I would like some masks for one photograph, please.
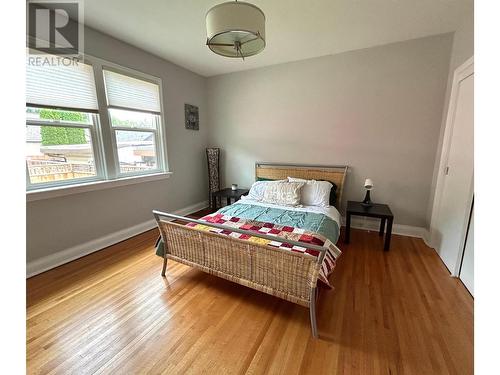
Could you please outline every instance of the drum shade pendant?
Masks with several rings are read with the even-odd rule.
[[[261,9],[252,4],[236,1],[219,4],[215,6],[206,13],[207,45],[214,53],[227,57],[237,58],[239,57],[243,58],[257,54],[265,48],[265,16]]]

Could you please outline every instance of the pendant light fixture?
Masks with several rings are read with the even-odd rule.
[[[222,56],[236,58],[243,58],[257,54],[265,48],[265,16],[261,9],[252,4],[236,1],[231,1],[214,6],[206,13],[207,45],[213,52]]]

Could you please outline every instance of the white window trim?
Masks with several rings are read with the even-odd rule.
[[[54,127],[87,129],[90,133],[91,139],[92,154],[94,159],[94,164],[96,175],[87,177],[77,178],[70,180],[75,182],[68,182],[68,180],[60,180],[47,183],[42,183],[32,184],[28,172],[27,173],[26,191],[36,191],[48,188],[57,188],[57,187],[74,185],[86,183],[97,182],[106,180],[103,169],[102,158],[100,147],[95,147],[99,145],[98,134],[99,119],[94,113],[84,112],[90,114],[92,118],[92,122],[87,124],[83,123],[74,123],[61,121],[57,121],[29,120],[31,119],[26,120],[26,126],[36,126],[40,127],[45,126]]]
[[[67,185],[47,188],[28,191],[26,193],[26,201],[28,202],[41,200],[76,194],[124,186],[167,179],[174,173],[171,172],[163,172],[159,173],[137,176],[125,177],[113,180],[101,180],[84,183]]]
[[[100,145],[99,150],[94,150],[95,154],[104,153],[103,157],[98,154],[95,162],[101,164],[101,175],[92,180],[69,182],[67,184],[37,187],[32,185],[26,191],[26,198],[28,202],[91,191],[100,190],[109,188],[165,179],[173,174],[169,169],[165,128],[166,124],[165,119],[162,82],[161,78],[113,63],[85,53],[84,59],[85,63],[92,65],[93,69],[98,103],[99,123],[94,123],[94,134]],[[125,174],[119,173],[118,156],[116,152],[116,144],[114,140],[114,130],[111,124],[109,115],[104,82],[103,69],[107,69],[136,78],[142,79],[159,85],[160,105],[159,124],[156,130],[156,139],[160,141],[156,145],[158,169],[146,171],[135,174]]]
[[[124,178],[143,175],[149,173],[160,173],[168,171],[167,147],[165,133],[165,125],[163,99],[163,91],[161,78],[132,69],[128,68],[91,56],[88,60],[94,67],[98,66],[98,69],[94,69],[96,78],[97,93],[100,117],[105,118],[109,125],[109,132],[104,135],[110,137],[110,141],[111,149],[105,151],[113,154],[113,165],[107,165],[111,176],[115,178]],[[112,127],[109,110],[115,108],[128,111],[149,112],[130,108],[118,107],[110,106],[107,100],[107,96],[104,75],[104,70],[108,70],[120,74],[126,75],[130,77],[156,84],[159,88],[160,113],[156,113],[160,121],[155,129],[136,129],[142,131],[151,131],[155,133],[155,147],[157,163],[157,168],[146,172],[128,173],[121,173],[119,163],[115,132],[119,127]],[[122,130],[134,131],[136,128],[130,127],[131,128]]]

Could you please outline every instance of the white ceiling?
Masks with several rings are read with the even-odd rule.
[[[473,11],[473,0],[248,0],[263,10],[266,16],[266,47],[263,52],[244,61],[222,57],[214,54],[206,46],[205,15],[208,9],[224,0],[85,0],[85,24],[204,76],[209,76],[332,54],[436,34],[455,31],[465,17]]]

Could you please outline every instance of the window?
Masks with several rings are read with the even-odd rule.
[[[166,165],[162,134],[162,120],[159,79],[106,63],[105,69],[102,61],[88,56],[88,61],[68,65],[46,64],[33,65],[28,52],[26,67],[26,150],[27,190],[38,190],[43,188],[77,184],[165,172]]]
[[[114,144],[119,166],[118,171],[119,175],[141,174],[162,169],[161,156],[161,134],[160,99],[159,86],[154,83],[105,69],[104,74],[109,117],[113,132]]]
[[[46,187],[97,180],[102,177],[102,169],[97,162],[99,149],[96,145],[98,117],[98,106],[92,66],[82,63],[70,66],[49,64],[45,65],[35,65],[27,61],[26,68],[27,77],[26,92],[27,107],[26,112],[26,149],[27,186],[29,190]]]
[[[95,132],[95,114],[83,112],[57,110],[46,108],[38,108],[28,107],[26,111],[27,120],[26,131],[26,154],[28,189],[32,189],[41,186],[57,185],[67,183],[72,180],[78,180],[79,182],[96,180],[100,174],[96,165],[96,157],[93,139]]]
[[[157,130],[159,123],[158,115],[147,113],[113,109],[109,109],[110,117],[115,136],[119,166],[119,170],[121,174],[139,173],[145,171],[158,169],[157,150],[156,151],[157,139]]]

